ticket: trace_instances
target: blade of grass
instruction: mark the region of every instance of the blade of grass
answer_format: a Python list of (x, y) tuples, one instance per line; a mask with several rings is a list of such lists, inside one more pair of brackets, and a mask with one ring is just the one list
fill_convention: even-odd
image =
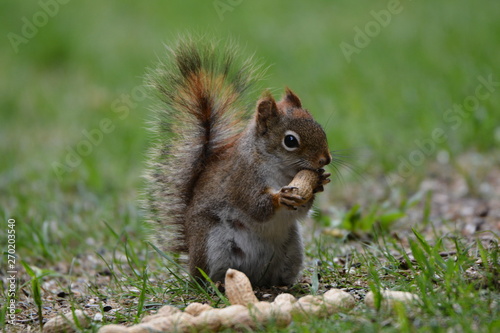
[(430, 246), (423, 236), (414, 228), (412, 228), (412, 231), (416, 237), (422, 247), (427, 254), (430, 255), (432, 254), (431, 248)]
[(128, 237), (125, 241), (124, 246), (126, 260), (129, 267), (135, 276), (137, 278), (141, 278), (141, 275), (135, 267), (139, 266), (137, 255), (133, 249), (131, 247), (129, 251), (129, 241)]
[[(182, 272), (188, 277), (189, 283), (188, 283), (192, 288), (205, 295), (207, 298), (212, 299), (210, 294), (207, 291), (205, 287), (201, 285), (197, 279), (193, 278), (185, 268), (153, 244), (149, 242), (148, 244), (162, 257), (164, 258), (176, 267), (180, 271)], [(174, 277), (179, 283), (185, 283), (186, 278), (175, 273), (171, 268), (167, 266), (167, 269)]]
[(144, 310), (144, 305), (146, 296), (147, 284), (149, 277), (147, 272), (147, 268), (145, 267), (142, 273), (142, 285), (141, 290), (138, 301), (137, 310), (137, 314), (135, 317), (135, 323), (139, 323), (141, 317)]
[(38, 316), (38, 320), (40, 328), (41, 332), (43, 328), (43, 314), (42, 309), (43, 303), (41, 295), (41, 290), (39, 280), (37, 275), (33, 269), (25, 262), (21, 261), (22, 266), (24, 267), (27, 273), (31, 278), (31, 287), (34, 301), (37, 307)]
[(199, 272), (201, 273), (203, 277), (210, 285), (214, 291), (223, 303), (227, 306), (231, 305), (230, 304), (229, 300), (222, 294), (215, 284), (206, 273), (202, 269), (198, 268)]

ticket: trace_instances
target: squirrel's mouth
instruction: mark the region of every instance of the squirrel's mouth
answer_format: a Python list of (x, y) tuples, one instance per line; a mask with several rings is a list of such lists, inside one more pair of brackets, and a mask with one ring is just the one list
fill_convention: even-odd
[(316, 167), (312, 164), (314, 163), (306, 162), (302, 162), (298, 167), (296, 171), (298, 172), (303, 170), (307, 170), (317, 172), (321, 169), (321, 166)]
[(319, 168), (306, 167), (302, 168), (298, 171), (307, 170), (315, 172), (318, 172), (320, 168)]

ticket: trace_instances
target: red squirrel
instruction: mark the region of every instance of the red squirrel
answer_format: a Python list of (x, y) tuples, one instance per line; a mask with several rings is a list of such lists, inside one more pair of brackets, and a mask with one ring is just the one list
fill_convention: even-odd
[(314, 192), (321, 192), (330, 179), (323, 169), (332, 160), (324, 130), (303, 107), (300, 98), (287, 87), (282, 100), (276, 101), (268, 91), (262, 95), (253, 112), (245, 105), (250, 87), (259, 79), (259, 68), (250, 61), (237, 62), (238, 55), (234, 48), (209, 41), (184, 38), (169, 53), (168, 59), (150, 74), (150, 82), (157, 92), (162, 103), (156, 111), (154, 133), (156, 140), (147, 174), (147, 207), (156, 231), (156, 241), (163, 250), (187, 253), (190, 274), (201, 279), (200, 268), (214, 281), (222, 281), (227, 268), (233, 268), (245, 273), (254, 286), (290, 285), (295, 282), (303, 266), (303, 243), (299, 221), (305, 218), (313, 203), (314, 197), (307, 201), (286, 187), (298, 172), (305, 169), (313, 170), (319, 174), (319, 181), (314, 187)]

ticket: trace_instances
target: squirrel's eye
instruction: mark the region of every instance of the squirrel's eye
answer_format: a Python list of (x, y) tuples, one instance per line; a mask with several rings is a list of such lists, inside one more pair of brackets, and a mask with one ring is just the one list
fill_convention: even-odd
[(286, 150), (291, 151), (292, 151), (298, 148), (300, 144), (299, 137), (295, 132), (291, 131), (287, 131), (285, 134), (283, 141), (283, 145)]

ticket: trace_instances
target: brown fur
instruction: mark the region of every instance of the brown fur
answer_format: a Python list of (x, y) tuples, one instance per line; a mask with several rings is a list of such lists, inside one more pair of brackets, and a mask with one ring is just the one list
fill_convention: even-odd
[(145, 204), (150, 220), (158, 226), (157, 243), (165, 250), (177, 252), (188, 252), (186, 235), (185, 212), (193, 197), (200, 175), (212, 161), (219, 159), (222, 154), (233, 146), (242, 129), (242, 119), (249, 118), (248, 108), (245, 93), (259, 77), (259, 67), (244, 63), (234, 64), (237, 54), (230, 45), (224, 47), (211, 43), (187, 38), (179, 41), (178, 45), (169, 50), (168, 59), (149, 75), (150, 85), (156, 89), (163, 104), (157, 108), (155, 126), (152, 130), (156, 142), (151, 152), (150, 164), (145, 177), (147, 181), (147, 189)]

